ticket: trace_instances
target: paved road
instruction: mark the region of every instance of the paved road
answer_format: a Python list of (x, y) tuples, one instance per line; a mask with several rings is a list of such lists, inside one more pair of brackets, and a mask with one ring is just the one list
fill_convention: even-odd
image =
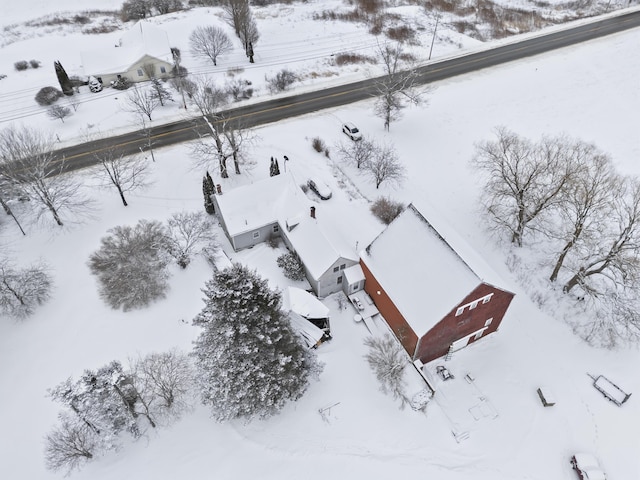
[[(561, 48), (640, 26), (640, 10), (623, 15), (540, 36), (471, 54), (432, 63), (418, 68), (419, 82), (426, 84)], [(241, 121), (245, 127), (262, 125), (324, 109), (335, 107), (371, 98), (374, 94), (375, 78), (302, 94), (289, 96), (225, 111), (220, 114), (228, 119)], [(132, 132), (127, 134), (103, 139), (58, 150), (57, 157), (66, 159), (66, 170), (75, 170), (95, 164), (94, 153), (109, 147), (115, 147), (125, 154), (131, 154), (143, 150), (147, 140), (141, 132)], [(190, 121), (186, 120), (154, 127), (151, 131), (153, 147), (158, 148), (179, 143), (197, 138), (198, 132), (206, 133), (208, 128), (202, 120), (196, 119)]]

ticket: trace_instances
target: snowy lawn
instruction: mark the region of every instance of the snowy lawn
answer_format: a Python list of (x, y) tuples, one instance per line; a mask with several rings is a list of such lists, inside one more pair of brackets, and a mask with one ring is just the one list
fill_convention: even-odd
[[(564, 132), (591, 141), (610, 154), (623, 172), (639, 174), (640, 138), (637, 132), (637, 113), (640, 109), (638, 35), (633, 31), (437, 84), (427, 108), (411, 109), (386, 134), (369, 101), (261, 128), (253, 155), (258, 164), (252, 172), (224, 180), (214, 177), (224, 190), (268, 176), (269, 157), (288, 155), (292, 172), (303, 179), (312, 174), (332, 186), (333, 199), (318, 203), (318, 215), (330, 216), (362, 249), (383, 227), (368, 212), (368, 202), (383, 194), (405, 202), (417, 200), (432, 204), (505, 280), (503, 286), (517, 293), (499, 333), (456, 354), (448, 365), (460, 383), (469, 372), (493, 412), (477, 420), (469, 409), (477, 404), (472, 394), (451, 400), (449, 405), (429, 404), (426, 415), (402, 410), (381, 392), (364, 359), (366, 328), (353, 321), (354, 309), (339, 310), (335, 296), (323, 301), (331, 310), (333, 340), (317, 349), (326, 369), (301, 400), (288, 406), (280, 415), (265, 422), (215, 424), (202, 406), (173, 425), (92, 463), (73, 476), (78, 479), (151, 478), (309, 478), (393, 478), (421, 476), (446, 480), (574, 479), (568, 460), (578, 450), (596, 454), (611, 480), (639, 477), (637, 432), (640, 427), (638, 353), (637, 349), (599, 350), (585, 345), (561, 320), (542, 314), (523, 292), (505, 265), (506, 255), (485, 232), (476, 207), (480, 187), (468, 165), (476, 141), (491, 138), (494, 126), (503, 125), (529, 138)], [(194, 261), (184, 272), (173, 266), (169, 297), (143, 310), (124, 313), (111, 310), (102, 303), (86, 262), (108, 229), (144, 218), (165, 220), (173, 211), (202, 209), (201, 171), (193, 169), (186, 144), (157, 151), (153, 187), (130, 196), (130, 206), (124, 209), (114, 191), (91, 191), (92, 178), (85, 181), (99, 205), (94, 218), (83, 225), (45, 231), (32, 228), (24, 239), (3, 215), (1, 246), (23, 264), (44, 257), (56, 279), (53, 298), (24, 323), (0, 322), (0, 381), (5, 393), (0, 401), (0, 473), (3, 478), (55, 478), (42, 464), (42, 439), (55, 422), (59, 408), (45, 396), (48, 387), (109, 361), (174, 347), (188, 350), (199, 329), (189, 323), (202, 306), (200, 289), (212, 273), (204, 261)], [(353, 122), (368, 136), (393, 143), (409, 173), (401, 187), (376, 186), (334, 155), (330, 160), (311, 149), (311, 137), (320, 136), (335, 153), (335, 143), (347, 141), (339, 126), (345, 119)], [(281, 290), (289, 285), (275, 264), (276, 254), (267, 246), (228, 255), (255, 268)], [(587, 373), (606, 375), (634, 395), (621, 408), (607, 401), (592, 385)], [(76, 137), (87, 122), (98, 121), (105, 132), (115, 128), (115, 111), (100, 109), (104, 117), (57, 125), (62, 139)], [(543, 384), (554, 393), (557, 405), (544, 409), (535, 391)], [(470, 437), (458, 444), (451, 433), (459, 421), (460, 416)], [(43, 115), (28, 118), (29, 125), (51, 126)], [(43, 60), (59, 58), (40, 45)], [(328, 407), (324, 420), (318, 411)]]

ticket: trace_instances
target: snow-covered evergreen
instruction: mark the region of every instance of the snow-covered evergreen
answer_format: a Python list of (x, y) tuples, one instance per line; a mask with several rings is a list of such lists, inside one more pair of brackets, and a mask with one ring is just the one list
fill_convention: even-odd
[(203, 326), (203, 331), (194, 343), (193, 353), (196, 365), (196, 382), (200, 390), (203, 403), (210, 406), (213, 417), (220, 422), (242, 417), (247, 420), (268, 417), (280, 411), (287, 401), (299, 399), (307, 389), (311, 377), (317, 377), (321, 370), (321, 366), (312, 352), (302, 346), (281, 309), (281, 296), (279, 292), (270, 290), (266, 281), (244, 266), (235, 265), (215, 274), (212, 280), (207, 281), (205, 291), (205, 308), (194, 318), (194, 323)]

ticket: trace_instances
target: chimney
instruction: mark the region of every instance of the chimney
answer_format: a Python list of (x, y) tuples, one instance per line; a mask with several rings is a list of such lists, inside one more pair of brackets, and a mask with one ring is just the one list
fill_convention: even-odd
[(310, 214), (311, 218), (316, 218), (315, 213), (316, 209), (315, 206), (311, 206), (310, 209)]

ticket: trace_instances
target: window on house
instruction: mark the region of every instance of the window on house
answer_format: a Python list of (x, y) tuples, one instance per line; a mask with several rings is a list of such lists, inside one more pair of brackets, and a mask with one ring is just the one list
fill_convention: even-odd
[(164, 74), (165, 72), (166, 74), (166, 67), (162, 66), (160, 66), (160, 72)]
[(333, 268), (333, 272), (335, 273), (339, 271), (339, 266), (338, 268), (337, 266)]
[(138, 69), (137, 72), (138, 76), (142, 77), (143, 75), (144, 74), (142, 69)]
[(259, 231), (255, 231), (254, 233), (253, 231), (253, 237), (254, 239), (258, 239), (260, 237), (260, 233)]
[(274, 233), (278, 233), (279, 231), (279, 224), (278, 226), (277, 224), (273, 226), (273, 231)]
[(341, 276), (337, 278), (337, 284), (341, 284), (342, 282), (343, 277)]
[(342, 264), (341, 266), (340, 264), (340, 270), (344, 270), (346, 268), (346, 264)]
[(354, 284), (352, 287), (352, 291), (355, 292), (358, 288), (359, 285), (358, 284)]
[(463, 312), (465, 307), (463, 306), (464, 307), (459, 307), (456, 312), (455, 316), (460, 316)]

